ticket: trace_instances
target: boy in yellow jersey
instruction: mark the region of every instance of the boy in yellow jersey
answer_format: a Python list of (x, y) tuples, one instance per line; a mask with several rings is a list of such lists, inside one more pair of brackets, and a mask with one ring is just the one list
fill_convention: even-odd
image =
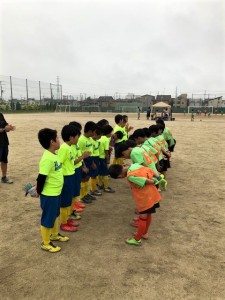
[[(84, 207), (85, 209), (85, 204), (81, 202), (80, 197), (80, 192), (82, 176), (82, 171), (83, 159), (90, 156), (91, 153), (87, 151), (82, 154), (78, 144), (70, 146), (72, 147), (72, 148), (74, 159), (74, 167), (75, 171), (74, 180), (74, 193), (71, 206), (71, 218), (75, 220), (77, 220), (81, 219), (81, 217), (78, 213), (83, 211)], [(72, 125), (79, 129), (81, 133), (82, 128), (81, 124), (75, 121), (73, 121), (68, 124)]]
[(98, 126), (96, 126), (96, 128), (92, 137), (93, 141), (93, 149), (92, 156), (93, 162), (94, 162), (96, 167), (94, 169), (93, 166), (90, 170), (90, 174), (91, 180), (90, 178), (91, 188), (91, 195), (96, 196), (101, 196), (102, 194), (97, 188), (97, 178), (99, 174), (99, 153), (100, 143), (100, 139), (102, 135), (102, 129)]
[(80, 136), (78, 143), (78, 145), (80, 149), (82, 154), (85, 152), (90, 151), (91, 155), (83, 160), (85, 164), (86, 170), (85, 168), (82, 172), (81, 191), (80, 197), (81, 195), (81, 200), (86, 204), (92, 203), (92, 201), (96, 199), (95, 196), (89, 194), (89, 188), (88, 184), (90, 176), (91, 169), (94, 169), (96, 166), (93, 160), (92, 153), (93, 153), (93, 140), (92, 138), (96, 129), (96, 125), (93, 121), (89, 121), (85, 124), (84, 129), (84, 134)]
[(100, 137), (99, 157), (99, 188), (104, 190), (106, 192), (110, 193), (114, 193), (115, 191), (111, 188), (109, 186), (109, 180), (108, 176), (109, 174), (107, 165), (110, 163), (110, 140), (112, 135), (113, 129), (110, 125), (107, 125), (103, 127), (103, 134), (101, 138)]
[(41, 224), (41, 233), (43, 241), (41, 245), (41, 249), (48, 251), (52, 253), (60, 251), (62, 249), (59, 247), (54, 245), (51, 241), (58, 241), (65, 242), (69, 240), (69, 238), (62, 235), (58, 232), (58, 218), (60, 210), (60, 197), (64, 181), (63, 177), (62, 166), (58, 157), (55, 152), (59, 149), (60, 145), (59, 140), (57, 136), (57, 131), (48, 128), (44, 128), (39, 131), (38, 135), (38, 139), (41, 145), (45, 150), (39, 164), (39, 174), (37, 180), (37, 192), (40, 196), (40, 204), (42, 209)]
[[(123, 164), (123, 158), (121, 157), (119, 157), (117, 149), (120, 144), (125, 140), (126, 140), (127, 136), (126, 133), (124, 120), (122, 115), (121, 114), (117, 114), (115, 117), (115, 121), (116, 125), (113, 132), (115, 138), (114, 151), (114, 157), (113, 164)], [(119, 132), (119, 136), (117, 135)], [(121, 137), (120, 135), (121, 133)]]
[(123, 115), (123, 121), (125, 125), (125, 127), (124, 125), (126, 135), (126, 139), (123, 140), (128, 140), (128, 136), (129, 132), (133, 129), (133, 127), (129, 125), (128, 120), (128, 116), (127, 115)]
[(62, 128), (61, 135), (64, 142), (60, 147), (58, 154), (61, 164), (62, 162), (62, 167), (64, 179), (64, 183), (61, 195), (61, 201), (60, 214), (61, 224), (60, 228), (65, 231), (73, 232), (77, 231), (77, 226), (80, 224), (69, 218), (71, 212), (71, 208), (72, 200), (74, 193), (74, 158), (72, 148), (71, 146), (77, 144), (80, 134), (79, 129), (71, 125), (66, 125)]

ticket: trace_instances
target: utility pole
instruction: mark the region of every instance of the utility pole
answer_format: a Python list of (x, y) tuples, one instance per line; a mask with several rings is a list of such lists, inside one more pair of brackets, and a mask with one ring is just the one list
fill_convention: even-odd
[(10, 75), (10, 85), (11, 97), (11, 101), (13, 101), (13, 97), (12, 84), (12, 77)]
[(3, 92), (4, 92), (3, 88), (2, 84), (3, 86), (3, 81), (0, 81), (0, 92), (1, 98), (0, 96), (1, 103), (3, 100)]
[(26, 78), (26, 87), (27, 101), (27, 106), (28, 104), (28, 80)]
[(60, 89), (59, 80), (59, 76), (57, 76), (57, 102), (60, 98)]
[(39, 80), (39, 91), (40, 103), (40, 107), (41, 105), (41, 84)]

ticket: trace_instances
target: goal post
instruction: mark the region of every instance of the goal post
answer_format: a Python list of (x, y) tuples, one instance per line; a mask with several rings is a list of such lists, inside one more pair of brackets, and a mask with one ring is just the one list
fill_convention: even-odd
[(201, 111), (201, 113), (204, 113), (205, 110), (207, 110), (207, 112), (213, 113), (213, 111), (214, 107), (212, 106), (188, 106), (188, 114), (192, 113), (192, 109), (193, 110), (195, 114), (197, 111)]
[(57, 104), (55, 112), (70, 112), (71, 110), (71, 105), (67, 105)]

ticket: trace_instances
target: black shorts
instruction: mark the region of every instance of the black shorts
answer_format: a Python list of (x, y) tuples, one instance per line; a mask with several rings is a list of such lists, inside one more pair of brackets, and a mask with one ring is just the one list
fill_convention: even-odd
[(138, 213), (141, 215), (142, 214), (151, 214), (156, 213), (156, 208), (159, 208), (160, 206), (159, 202), (157, 202), (154, 206), (144, 211)]
[(9, 150), (8, 149), (8, 145), (7, 145), (3, 147), (0, 147), (0, 162), (7, 163), (8, 163), (8, 154)]
[(168, 165), (168, 160), (161, 159), (159, 162), (160, 167), (160, 171), (164, 172), (167, 171)]

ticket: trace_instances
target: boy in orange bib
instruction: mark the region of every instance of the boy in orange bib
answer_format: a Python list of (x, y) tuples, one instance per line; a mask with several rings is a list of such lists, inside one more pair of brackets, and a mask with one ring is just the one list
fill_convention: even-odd
[(140, 220), (138, 225), (138, 229), (133, 238), (127, 239), (126, 243), (137, 246), (141, 245), (141, 238), (146, 239), (148, 238), (148, 230), (152, 220), (152, 213), (156, 212), (157, 203), (162, 199), (156, 187), (155, 186), (158, 182), (157, 178), (154, 177), (154, 171), (146, 167), (136, 163), (128, 167), (124, 167), (120, 165), (114, 164), (110, 166), (109, 171), (110, 176), (115, 179), (127, 177), (128, 182), (131, 188), (136, 206), (140, 215)]

